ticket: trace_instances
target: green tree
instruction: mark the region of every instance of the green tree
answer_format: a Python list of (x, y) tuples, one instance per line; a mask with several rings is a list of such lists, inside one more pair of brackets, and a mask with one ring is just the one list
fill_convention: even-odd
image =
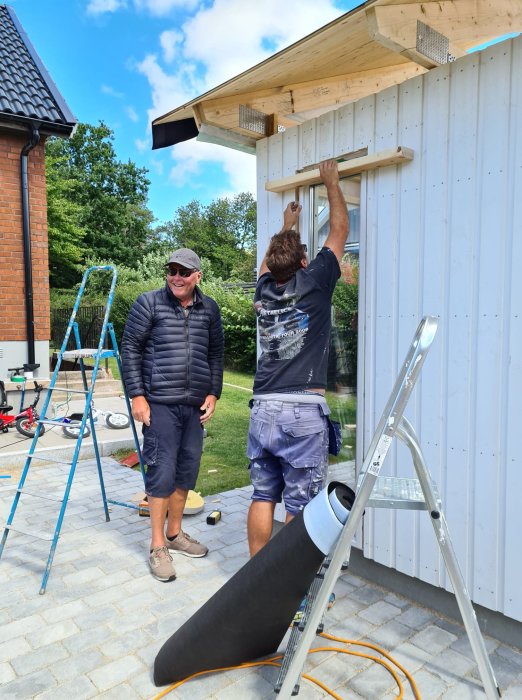
[(76, 195), (75, 191), (79, 185), (77, 181), (59, 176), (60, 169), (55, 156), (47, 156), (47, 209), (50, 283), (52, 287), (70, 287), (80, 275), (81, 265), (83, 257), (82, 247), (85, 231), (81, 224), (81, 207), (74, 202)]
[(168, 222), (157, 228), (155, 232), (170, 248), (185, 247), (191, 248), (210, 261), (213, 274), (224, 279), (249, 280), (253, 277), (256, 254), (256, 203), (250, 193), (241, 193), (231, 198), (218, 198), (205, 207), (195, 199), (185, 206), (178, 208), (172, 221)]
[[(61, 208), (56, 199), (66, 200), (71, 207), (67, 210), (70, 218), (83, 233), (83, 259), (74, 263), (81, 262), (89, 256), (109, 260), (116, 264), (132, 266), (145, 252), (152, 239), (151, 223), (154, 217), (146, 205), (149, 185), (146, 169), (138, 167), (130, 161), (126, 163), (118, 161), (113, 145), (114, 136), (111, 129), (101, 122), (98, 126), (79, 124), (70, 140), (50, 138), (46, 146), (46, 163), (48, 180), (53, 183), (60, 181), (69, 185), (61, 187), (49, 188), (48, 197), (51, 213)], [(62, 260), (56, 257), (56, 249), (50, 248), (51, 268), (55, 268), (58, 278), (62, 267)]]

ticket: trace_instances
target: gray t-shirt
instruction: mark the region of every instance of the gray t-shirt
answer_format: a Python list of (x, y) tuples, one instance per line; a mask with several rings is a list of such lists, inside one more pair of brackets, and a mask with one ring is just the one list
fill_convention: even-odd
[(285, 284), (278, 286), (269, 271), (259, 278), (254, 298), (262, 353), (259, 359), (254, 382), (255, 394), (274, 393), (325, 388), (331, 324), (331, 299), (336, 283), (340, 276), (340, 268), (335, 254), (328, 248), (322, 248), (316, 258), (305, 268), (301, 269)]

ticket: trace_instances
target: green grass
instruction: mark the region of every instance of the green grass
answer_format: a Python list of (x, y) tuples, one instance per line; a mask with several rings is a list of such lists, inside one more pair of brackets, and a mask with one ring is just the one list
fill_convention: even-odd
[(216, 405), (215, 415), (207, 425), (207, 437), (204, 441), (204, 448), (196, 490), (204, 496), (248, 485), (250, 481), (246, 451), (248, 427), (250, 411), (248, 405), (250, 393), (227, 385), (231, 384), (247, 387), (252, 387), (252, 377), (235, 372), (225, 372), (223, 393)]
[(251, 391), (253, 386), (253, 376), (239, 372), (230, 370), (225, 370), (224, 375), (224, 383), (228, 384), (242, 387)]

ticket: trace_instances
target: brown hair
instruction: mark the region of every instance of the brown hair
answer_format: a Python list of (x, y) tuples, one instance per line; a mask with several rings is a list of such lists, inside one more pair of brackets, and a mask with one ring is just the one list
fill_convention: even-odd
[(265, 261), (268, 268), (277, 282), (286, 282), (302, 267), (301, 262), (306, 256), (306, 250), (301, 241), (299, 233), (293, 230), (285, 230), (273, 236), (268, 247)]

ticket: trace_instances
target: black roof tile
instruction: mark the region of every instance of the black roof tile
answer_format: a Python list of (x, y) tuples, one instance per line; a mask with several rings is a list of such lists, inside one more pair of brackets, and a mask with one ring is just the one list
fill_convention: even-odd
[(0, 4), (0, 123), (31, 121), (35, 120), (41, 122), (47, 132), (54, 133), (69, 134), (77, 122), (40, 59), (11, 7)]

